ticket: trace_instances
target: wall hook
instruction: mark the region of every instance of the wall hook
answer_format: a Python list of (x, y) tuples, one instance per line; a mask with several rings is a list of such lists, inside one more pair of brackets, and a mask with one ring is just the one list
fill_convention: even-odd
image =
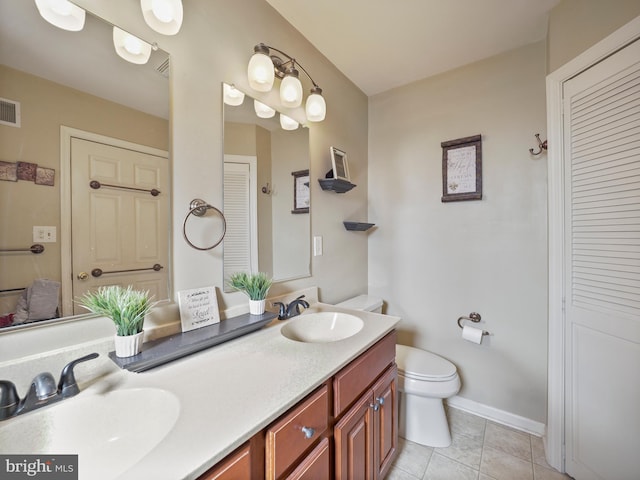
[(538, 146), (539, 150), (535, 153), (533, 148), (530, 148), (529, 151), (532, 155), (540, 155), (542, 152), (547, 150), (547, 140), (544, 141), (544, 142), (540, 140), (540, 134), (535, 134), (535, 136), (538, 142)]
[(262, 193), (267, 194), (265, 195), (269, 195), (273, 192), (272, 191), (271, 187), (268, 181), (265, 187), (264, 185), (261, 189)]

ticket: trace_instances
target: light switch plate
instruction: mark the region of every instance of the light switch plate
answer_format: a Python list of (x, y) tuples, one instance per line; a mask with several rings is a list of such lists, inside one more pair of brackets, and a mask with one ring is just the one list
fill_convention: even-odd
[(56, 226), (33, 226), (33, 241), (40, 243), (55, 243), (57, 235), (56, 234)]
[(323, 255), (323, 240), (322, 236), (314, 236), (313, 239), (313, 255), (315, 256), (319, 256)]

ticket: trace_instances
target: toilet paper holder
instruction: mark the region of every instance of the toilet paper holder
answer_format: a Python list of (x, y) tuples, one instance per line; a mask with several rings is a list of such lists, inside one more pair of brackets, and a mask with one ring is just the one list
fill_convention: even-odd
[[(459, 317), (457, 321), (458, 325), (463, 330), (463, 326), (461, 322), (464, 320), (468, 320), (472, 322), (477, 323), (481, 321), (481, 316), (480, 314), (475, 312), (471, 312), (468, 316), (463, 316)], [(483, 330), (482, 333), (483, 336), (488, 335), (490, 335), (490, 332)]]

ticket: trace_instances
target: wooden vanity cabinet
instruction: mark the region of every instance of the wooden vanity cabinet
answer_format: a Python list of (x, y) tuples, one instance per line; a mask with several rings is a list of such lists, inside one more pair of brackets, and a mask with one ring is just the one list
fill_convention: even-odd
[(396, 331), (387, 335), (331, 378), (245, 445), (216, 465), (198, 480), (282, 480), (331, 480), (379, 480), (386, 475), (397, 453), (398, 429), (397, 368), (395, 364)]

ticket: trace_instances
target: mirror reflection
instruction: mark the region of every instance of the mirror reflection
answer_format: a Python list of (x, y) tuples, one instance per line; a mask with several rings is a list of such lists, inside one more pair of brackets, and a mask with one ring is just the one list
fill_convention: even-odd
[(225, 291), (231, 291), (227, 285), (229, 276), (237, 271), (256, 272), (261, 271), (273, 278), (275, 282), (310, 276), (310, 214), (309, 177), (309, 129), (301, 126), (294, 130), (286, 130), (281, 127), (278, 112), (272, 118), (261, 118), (256, 115), (253, 98), (246, 95), (240, 105), (234, 106), (224, 103), (224, 211), (227, 222), (227, 232), (224, 242), (224, 265)]
[[(170, 187), (168, 150), (169, 140), (169, 55), (161, 49), (153, 50), (147, 64), (137, 66), (119, 57), (114, 48), (113, 25), (87, 13), (84, 28), (78, 32), (63, 31), (46, 22), (39, 14), (34, 1), (4, 0), (0, 5), (0, 96), (3, 108), (17, 109), (19, 115), (0, 119), (0, 302), (0, 326), (17, 327), (48, 319), (86, 313), (72, 301), (87, 289), (109, 284), (132, 285), (151, 292), (156, 300), (169, 299), (169, 224)], [(43, 245), (44, 251), (35, 254), (28, 250), (34, 244)], [(99, 181), (101, 188), (90, 187), (90, 181)], [(157, 197), (148, 192), (153, 189), (161, 191)]]

